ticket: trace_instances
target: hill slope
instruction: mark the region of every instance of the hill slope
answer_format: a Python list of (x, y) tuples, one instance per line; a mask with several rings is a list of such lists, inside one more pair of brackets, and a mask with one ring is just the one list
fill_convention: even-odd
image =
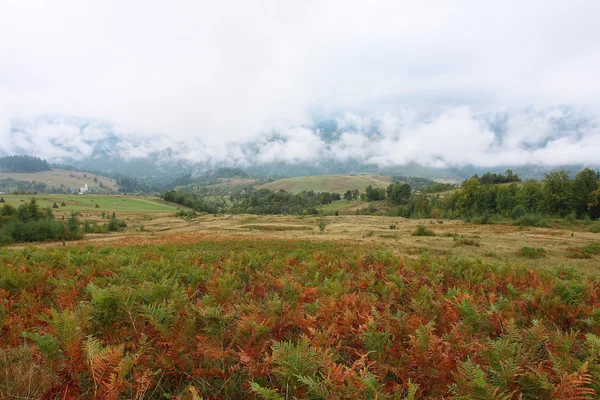
[[(67, 188), (75, 188), (76, 191), (87, 183), (90, 190), (98, 189), (101, 181), (105, 189), (117, 191), (117, 184), (116, 180), (104, 176), (81, 172), (58, 169), (51, 169), (53, 170), (27, 173), (0, 172), (0, 180), (11, 178), (18, 181), (38, 182), (42, 182), (49, 186), (58, 186), (62, 185)], [(96, 177), (98, 182), (93, 182)]]
[(307, 176), (281, 179), (262, 185), (255, 187), (258, 189), (263, 189), (278, 190), (282, 189), (296, 193), (305, 190), (312, 190), (318, 192), (337, 192), (342, 193), (348, 190), (352, 190), (357, 189), (363, 192), (368, 185), (380, 188), (386, 188), (391, 182), (390, 178), (379, 175), (358, 175), (354, 176), (348, 175), (321, 175), (317, 176)]

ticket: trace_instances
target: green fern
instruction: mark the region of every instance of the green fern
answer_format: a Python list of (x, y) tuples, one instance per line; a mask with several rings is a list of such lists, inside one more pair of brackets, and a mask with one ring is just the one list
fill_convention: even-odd
[(250, 382), (251, 390), (258, 396), (264, 400), (284, 400), (284, 397), (280, 395), (277, 390), (265, 388), (255, 382)]

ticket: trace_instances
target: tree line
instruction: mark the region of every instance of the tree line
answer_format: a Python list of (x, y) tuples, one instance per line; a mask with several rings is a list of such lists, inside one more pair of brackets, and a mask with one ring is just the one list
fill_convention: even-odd
[(0, 157), (0, 170), (7, 172), (22, 173), (31, 173), (51, 170), (51, 167), (46, 160), (43, 160), (37, 157), (33, 157), (24, 155), (14, 155), (12, 156)]
[(295, 214), (299, 215), (318, 214), (317, 206), (330, 204), (335, 201), (341, 200), (341, 195), (338, 193), (305, 191), (298, 193), (287, 192), (282, 190), (272, 191), (268, 189), (252, 190), (241, 189), (232, 191), (228, 198), (220, 197), (206, 197), (193, 193), (172, 190), (167, 192), (161, 197), (165, 200), (188, 207), (196, 211), (212, 213), (224, 212), (237, 214), (241, 213), (260, 214)]
[(436, 195), (428, 195), (411, 192), (410, 196), (391, 197), (390, 194), (398, 191), (397, 183), (390, 185), (387, 192), (388, 203), (398, 206), (389, 211), (389, 213), (405, 217), (464, 218), (486, 221), (490, 218), (521, 218), (527, 214), (542, 217), (568, 217), (572, 219), (598, 219), (600, 215), (600, 205), (598, 201), (600, 194), (600, 175), (594, 170), (587, 168), (577, 173), (572, 179), (568, 172), (562, 170), (547, 173), (542, 181), (530, 180), (522, 183), (518, 177), (511, 177), (511, 183), (497, 184), (501, 179), (494, 178), (492, 174), (483, 174), (489, 178), (482, 179), (476, 175), (464, 182), (458, 190), (444, 196)]
[[(384, 213), (410, 218), (461, 218), (483, 221), (506, 218), (517, 219), (526, 216), (551, 217), (567, 217), (573, 219), (598, 219), (600, 215), (600, 206), (598, 202), (600, 195), (600, 175), (594, 170), (586, 168), (572, 177), (565, 171), (548, 172), (542, 181), (531, 180), (524, 182), (510, 170), (503, 174), (488, 173), (468, 179), (459, 187), (449, 184), (431, 183), (417, 191), (407, 182), (393, 182), (386, 188), (379, 188), (369, 185), (364, 192), (349, 190), (342, 195), (338, 193), (305, 191), (296, 194), (284, 191), (241, 189), (232, 191), (228, 196), (205, 196), (180, 190), (166, 192), (162, 199), (207, 213), (297, 214), (317, 214), (319, 207), (340, 200), (385, 201), (385, 207), (367, 207), (356, 212), (361, 214)], [(437, 193), (443, 188), (456, 190), (445, 193)]]

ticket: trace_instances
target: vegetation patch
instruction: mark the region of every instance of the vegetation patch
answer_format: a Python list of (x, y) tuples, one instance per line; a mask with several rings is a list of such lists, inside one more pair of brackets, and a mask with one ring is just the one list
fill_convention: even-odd
[(454, 236), (454, 246), (471, 246), (478, 247), (481, 245), (479, 241), (471, 237), (461, 236), (463, 235), (456, 235), (458, 236)]
[(37, 242), (81, 239), (83, 235), (80, 225), (76, 215), (72, 213), (70, 218), (65, 221), (55, 219), (52, 208), (48, 208), (44, 210), (40, 208), (34, 197), (28, 204), (21, 204), (17, 209), (9, 204), (4, 204), (0, 209), (0, 245), (10, 244), (16, 242)]
[(420, 224), (421, 225), (418, 225), (416, 230), (411, 234), (414, 236), (436, 236), (436, 233), (430, 229), (425, 226)]
[(163, 244), (115, 248), (87, 247), (11, 250), (0, 253), (0, 393), (9, 398), (134, 398), (144, 392), (151, 398), (217, 398), (421, 398), (492, 399), (533, 398), (548, 399), (595, 398), (600, 381), (600, 298), (597, 294), (597, 282), (567, 269), (539, 272), (512, 266), (485, 264), (436, 255), (425, 248), (417, 260), (408, 260), (389, 251), (371, 250), (337, 242), (214, 240), (192, 244)]
[(182, 218), (188, 220), (198, 217), (195, 211), (189, 210), (179, 209), (175, 214), (176, 217)]
[(525, 246), (520, 249), (518, 253), (521, 256), (532, 259), (537, 259), (546, 257), (546, 252), (544, 248), (537, 248), (529, 247)]
[(593, 243), (589, 245), (584, 247), (572, 247), (568, 249), (568, 257), (576, 259), (589, 259), (595, 256), (600, 254), (600, 243)]

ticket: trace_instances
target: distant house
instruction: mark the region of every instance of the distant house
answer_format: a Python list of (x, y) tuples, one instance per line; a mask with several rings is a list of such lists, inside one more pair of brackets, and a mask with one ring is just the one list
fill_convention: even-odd
[(88, 192), (89, 190), (87, 183), (84, 186), (79, 189), (79, 193), (77, 194), (84, 194)]

